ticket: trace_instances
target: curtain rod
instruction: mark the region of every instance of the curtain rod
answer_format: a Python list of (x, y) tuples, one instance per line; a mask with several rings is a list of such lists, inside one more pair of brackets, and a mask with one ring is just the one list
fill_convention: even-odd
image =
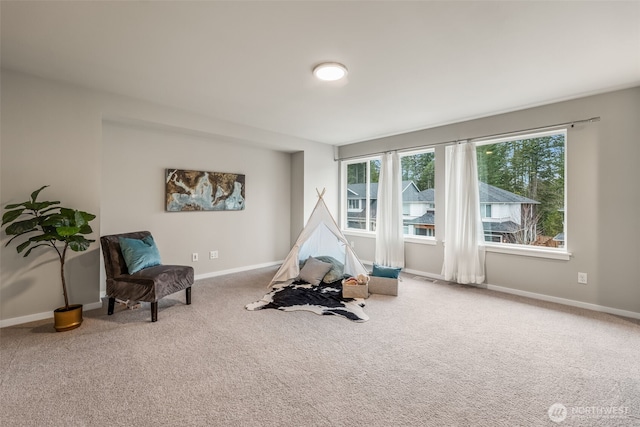
[(577, 124), (586, 123), (591, 123), (600, 121), (600, 116), (587, 119), (584, 119), (567, 122), (541, 127), (531, 128), (508, 132), (506, 133), (494, 134), (469, 138), (420, 145), (371, 153), (363, 155), (357, 155), (346, 157), (337, 157), (337, 146), (335, 152), (334, 161), (348, 160), (352, 159), (369, 157), (383, 154), (390, 151), (405, 152), (415, 150), (421, 148), (426, 148), (443, 145), (452, 145), (464, 141), (474, 141), (494, 138), (509, 137), (507, 136), (531, 132), (535, 132), (554, 129), (568, 126), (573, 127)]

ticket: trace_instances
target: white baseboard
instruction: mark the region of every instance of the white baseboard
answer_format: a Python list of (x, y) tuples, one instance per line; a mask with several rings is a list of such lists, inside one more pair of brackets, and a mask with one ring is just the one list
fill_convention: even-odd
[(412, 269), (403, 269), (402, 272), (407, 273), (413, 274), (437, 280), (444, 280), (444, 277), (440, 275)]
[[(8, 319), (0, 320), (0, 328), (36, 321), (47, 319), (53, 319), (53, 310), (45, 312), (32, 314), (30, 315), (17, 317)], [(83, 304), (83, 312), (86, 311), (101, 308), (102, 306), (102, 301), (87, 304)]]
[(491, 290), (507, 293), (530, 298), (550, 302), (597, 311), (629, 318), (640, 319), (640, 313), (603, 306), (600, 305), (573, 300), (541, 294), (524, 291), (488, 284), (481, 286)]
[[(563, 298), (525, 291), (489, 284), (482, 284), (480, 285), (470, 285), (481, 288), (530, 298), (550, 302), (606, 313), (629, 318), (640, 319), (640, 313), (589, 303)], [(444, 280), (443, 276), (418, 270), (406, 269), (402, 269), (403, 272), (438, 280)], [(364, 264), (371, 264), (369, 261)]]
[[(12, 318), (0, 320), (0, 328), (22, 324), (30, 322), (53, 318), (53, 310), (50, 311)], [(199, 280), (223, 275), (240, 272), (282, 264), (282, 260), (278, 261), (241, 267), (232, 269), (207, 273), (195, 276), (194, 279)], [(102, 301), (83, 305), (83, 311), (96, 309), (102, 307)], [(100, 298), (105, 298), (105, 291), (101, 291)]]
[[(570, 306), (636, 319), (640, 319), (640, 313), (624, 310), (573, 300), (541, 294), (504, 287), (488, 284), (478, 285), (478, 287), (544, 301), (557, 303)], [(284, 261), (277, 261), (266, 263), (248, 266), (196, 275), (194, 280), (200, 280), (235, 273), (261, 268), (269, 267), (281, 264)], [(8, 319), (0, 320), (0, 328), (51, 318), (53, 318), (53, 311), (40, 313)], [(403, 272), (426, 277), (438, 280), (445, 280), (441, 275), (411, 269), (403, 269)], [(93, 310), (102, 307), (102, 301), (83, 305), (83, 311)], [(369, 261), (361, 261), (368, 266), (373, 264)], [(100, 297), (104, 297), (103, 292)]]
[(224, 275), (252, 270), (262, 268), (274, 266), (282, 264), (283, 260), (278, 261), (246, 266), (236, 268), (218, 271), (201, 274), (195, 276), (195, 280), (200, 280)]

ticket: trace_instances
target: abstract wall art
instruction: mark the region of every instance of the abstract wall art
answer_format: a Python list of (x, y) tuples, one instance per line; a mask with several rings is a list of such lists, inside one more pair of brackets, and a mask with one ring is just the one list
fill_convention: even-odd
[(174, 212), (187, 211), (212, 211), (243, 210), (245, 206), (245, 175), (241, 174), (172, 169), (166, 169), (166, 211)]

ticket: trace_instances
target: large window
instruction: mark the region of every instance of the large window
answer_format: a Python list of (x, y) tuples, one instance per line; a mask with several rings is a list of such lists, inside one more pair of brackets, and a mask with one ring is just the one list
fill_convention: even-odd
[[(550, 256), (551, 251), (559, 254), (565, 252), (554, 249), (566, 247), (566, 219), (565, 152), (567, 133), (565, 129), (476, 141), (477, 150), (480, 209), (485, 241), (490, 243), (489, 250), (533, 254), (537, 256)], [(435, 241), (436, 185), (435, 179), (436, 151), (433, 147), (401, 153), (403, 231), (406, 237)], [(342, 161), (343, 192), (342, 215), (344, 229), (353, 231), (376, 232), (378, 198), (378, 185), (381, 163), (380, 157), (373, 157)], [(539, 250), (548, 248), (552, 251)]]
[(435, 154), (433, 149), (429, 149), (401, 155), (402, 183), (403, 216), (404, 234), (408, 236), (424, 236), (433, 237), (435, 233)]
[(566, 131), (555, 131), (523, 136), (516, 138), (495, 140), (477, 143), (478, 173), (481, 209), (485, 240), (491, 242), (548, 247), (564, 247), (565, 225), (564, 213), (565, 201), (565, 153)]

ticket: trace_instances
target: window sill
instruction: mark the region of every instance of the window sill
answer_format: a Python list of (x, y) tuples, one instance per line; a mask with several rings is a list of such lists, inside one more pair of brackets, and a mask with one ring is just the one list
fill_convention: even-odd
[(532, 247), (526, 247), (521, 245), (515, 246), (499, 245), (497, 244), (485, 243), (486, 252), (491, 252), (523, 256), (563, 260), (568, 261), (571, 257), (571, 253), (563, 250), (556, 250), (548, 248)]
[[(568, 261), (571, 257), (571, 253), (561, 249), (555, 250), (554, 249), (520, 245), (515, 245), (493, 244), (485, 241), (486, 252), (490, 252), (530, 257), (552, 259)], [(404, 243), (410, 243), (435, 246), (438, 242), (435, 238), (423, 237), (404, 237)], [(375, 232), (371, 232), (352, 230), (342, 230), (343, 234), (347, 236), (363, 237), (373, 239), (377, 238)]]
[(437, 244), (437, 240), (433, 237), (421, 237), (409, 236), (405, 236), (404, 241), (406, 243), (412, 243), (428, 245), (435, 245)]
[(363, 231), (354, 230), (350, 229), (345, 230), (345, 229), (340, 230), (342, 231), (345, 236), (352, 236), (361, 237), (374, 238), (374, 240), (376, 236), (375, 232)]
[[(428, 245), (437, 245), (437, 239), (430, 237), (404, 236), (404, 243), (414, 243)], [(352, 230), (343, 230), (342, 231), (345, 236), (363, 237), (375, 239), (376, 237), (376, 232), (371, 232)]]

